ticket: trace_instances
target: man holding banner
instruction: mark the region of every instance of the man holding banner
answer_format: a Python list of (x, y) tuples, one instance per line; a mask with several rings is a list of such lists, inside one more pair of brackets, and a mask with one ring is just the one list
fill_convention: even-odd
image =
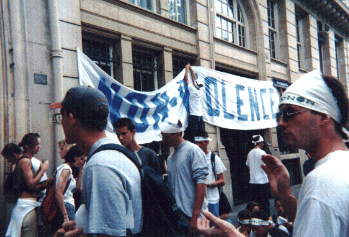
[[(205, 131), (204, 127), (203, 114), (202, 102), (203, 98), (203, 88), (202, 90), (203, 84), (200, 80), (197, 80), (196, 76), (190, 64), (187, 64), (185, 68), (185, 74), (184, 79), (187, 83), (189, 94), (189, 113), (188, 126), (186, 130), (185, 129), (184, 139), (190, 141), (194, 143), (194, 138), (197, 133), (201, 133)], [(190, 80), (189, 75), (190, 70), (192, 80)]]

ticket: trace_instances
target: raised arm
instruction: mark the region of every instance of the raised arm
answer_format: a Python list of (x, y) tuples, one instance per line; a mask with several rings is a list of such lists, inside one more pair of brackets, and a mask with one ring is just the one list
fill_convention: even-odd
[(292, 194), (291, 189), (290, 180), (290, 176), (286, 168), (279, 159), (271, 155), (262, 155), (262, 161), (266, 164), (261, 166), (268, 176), (271, 189), (276, 197), (280, 199), (281, 204), (284, 208), (287, 216), (289, 217), (289, 221), (293, 222), (295, 218), (297, 209), (297, 198)]
[(187, 64), (185, 67), (185, 72), (184, 79), (186, 82), (188, 86), (190, 84), (189, 73), (189, 68), (191, 68), (190, 64)]

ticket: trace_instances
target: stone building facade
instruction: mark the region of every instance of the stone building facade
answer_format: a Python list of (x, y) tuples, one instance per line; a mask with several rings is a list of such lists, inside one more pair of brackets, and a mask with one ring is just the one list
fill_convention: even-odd
[[(321, 69), (324, 74), (335, 76), (348, 88), (349, 67), (349, 14), (348, 1), (332, 0), (196, 0), (47, 0), (1, 0), (0, 39), (0, 148), (9, 142), (19, 142), (24, 134), (37, 131), (42, 137), (42, 148), (37, 157), (51, 162), (50, 176), (53, 169), (61, 163), (58, 156), (56, 142), (64, 137), (61, 126), (53, 123), (53, 112), (47, 108), (50, 103), (61, 100), (68, 89), (79, 84), (76, 54), (76, 49), (80, 48), (103, 69), (124, 85), (137, 90), (148, 91), (162, 87), (181, 71), (188, 61), (192, 64), (258, 80), (273, 81), (276, 87), (282, 90), (305, 73), (317, 68)], [(304, 151), (287, 149), (276, 128), (256, 131), (242, 131), (222, 129), (206, 124), (206, 128), (213, 140), (209, 147), (222, 157), (229, 171), (226, 175), (227, 184), (225, 190), (234, 206), (248, 201), (248, 170), (245, 164), (247, 153), (252, 147), (250, 140), (253, 134), (263, 134), (272, 145), (268, 148), (271, 153), (280, 157), (289, 169), (294, 186), (302, 182), (302, 173), (301, 166), (305, 159)], [(10, 209), (0, 197), (0, 206), (0, 229), (6, 229), (5, 217), (9, 215)], [(0, 159), (0, 193), (2, 193), (2, 185), (9, 168), (4, 159)]]

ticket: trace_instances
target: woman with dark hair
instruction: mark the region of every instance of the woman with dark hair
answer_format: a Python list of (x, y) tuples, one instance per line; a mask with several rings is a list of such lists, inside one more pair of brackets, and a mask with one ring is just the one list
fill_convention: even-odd
[(19, 236), (23, 237), (30, 236), (38, 236), (37, 214), (35, 210), (40, 204), (37, 200), (37, 193), (38, 184), (40, 180), (49, 166), (49, 162), (41, 163), (38, 172), (34, 171), (30, 158), (23, 155), (20, 147), (14, 143), (10, 143), (5, 146), (1, 153), (7, 161), (13, 164), (17, 164), (13, 172), (14, 182), (16, 188), (19, 193), (19, 197), (11, 213), (11, 219), (7, 231), (6, 236), (14, 237)]
[[(39, 172), (38, 171), (40, 167), (41, 161), (34, 157), (34, 155), (38, 154), (40, 150), (41, 146), (41, 139), (39, 134), (37, 133), (29, 133), (25, 135), (24, 135), (21, 142), (18, 145), (23, 148), (23, 155), (27, 157), (31, 160), (31, 164), (35, 172)], [(41, 203), (45, 195), (45, 190), (47, 185), (47, 181), (48, 179), (46, 174), (45, 172), (39, 182), (37, 189), (39, 189), (39, 193), (38, 191), (37, 196), (38, 202), (40, 202)]]
[[(82, 176), (82, 172), (83, 171), (79, 172), (79, 176), (77, 180), (74, 179), (73, 174), (72, 168), (77, 160), (81, 160), (84, 156), (77, 146), (73, 146), (67, 152), (64, 157), (65, 162), (56, 169), (56, 197), (61, 214), (60, 219), (58, 222), (57, 227), (60, 228), (62, 224), (70, 221), (75, 219), (75, 204), (73, 194), (76, 188), (81, 190)], [(83, 163), (80, 168), (82, 171)]]

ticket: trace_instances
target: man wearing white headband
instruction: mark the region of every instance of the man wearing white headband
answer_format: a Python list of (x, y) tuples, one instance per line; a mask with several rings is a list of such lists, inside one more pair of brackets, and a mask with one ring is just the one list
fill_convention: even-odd
[[(297, 200), (291, 191), (290, 176), (286, 168), (279, 159), (270, 155), (263, 156), (262, 159), (266, 165), (262, 167), (268, 175), (271, 188), (275, 195), (281, 202), (291, 222), (295, 217), (293, 237), (322, 236), (349, 236), (349, 152), (343, 139), (347, 139), (341, 128), (348, 123), (348, 104), (346, 95), (343, 85), (334, 78), (321, 75), (317, 70), (304, 75), (287, 89), (281, 98), (277, 119), (286, 143), (289, 147), (302, 149), (309, 153), (316, 163), (314, 169), (305, 177)], [(209, 213), (203, 213), (211, 220), (219, 224), (222, 232), (229, 230), (234, 233), (234, 227), (215, 220)], [(199, 228), (204, 234), (207, 230), (200, 223)]]
[(274, 193), (280, 200), (291, 222), (296, 215), (293, 236), (349, 236), (349, 174), (348, 170), (349, 164), (349, 152), (344, 142), (345, 137), (342, 128), (348, 122), (348, 103), (344, 88), (339, 81), (331, 77), (323, 77), (317, 70), (305, 75), (288, 88), (282, 96), (279, 107), (278, 120), (278, 125), (289, 147), (306, 150), (315, 162), (315, 168), (305, 178), (297, 201), (290, 188), (290, 177), (288, 171), (279, 159), (269, 155), (262, 158), (265, 164), (264, 169), (268, 175), (271, 187)]
[(192, 233), (196, 233), (197, 226), (197, 222), (201, 212), (206, 206), (204, 202), (206, 186), (206, 178), (208, 174), (208, 169), (203, 151), (196, 145), (186, 140), (182, 137), (183, 129), (181, 122), (177, 119), (166, 119), (161, 125), (161, 130), (162, 142), (163, 142), (170, 147), (174, 147), (174, 152), (167, 158), (168, 174), (168, 184), (175, 198), (177, 205), (182, 212), (182, 217), (179, 223), (182, 232), (180, 236), (188, 236)]
[(208, 145), (211, 140), (208, 135), (206, 131), (197, 134), (194, 138), (196, 145), (200, 147), (205, 154), (206, 162), (208, 166), (208, 170), (209, 174), (208, 173), (207, 179), (206, 198), (208, 202), (208, 210), (216, 216), (219, 217), (219, 202), (220, 198), (219, 187), (223, 187), (225, 184), (225, 180), (223, 172), (227, 170), (220, 158), (208, 149)]
[(261, 209), (265, 211), (270, 216), (270, 209), (269, 200), (270, 192), (268, 176), (260, 166), (264, 164), (262, 160), (262, 155), (268, 154), (263, 150), (264, 144), (264, 138), (260, 135), (253, 135), (252, 140), (254, 147), (248, 154), (246, 164), (249, 168), (250, 178), (249, 182), (250, 184), (250, 193), (251, 199), (261, 205)]

